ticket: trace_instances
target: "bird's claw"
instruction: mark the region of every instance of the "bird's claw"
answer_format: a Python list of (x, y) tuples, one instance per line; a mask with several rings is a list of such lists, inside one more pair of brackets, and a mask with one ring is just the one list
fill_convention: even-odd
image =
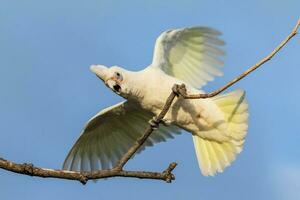
[(181, 86), (177, 84), (175, 84), (172, 88), (173, 93), (178, 97), (180, 94), (179, 87)]
[(179, 84), (175, 84), (172, 88), (173, 93), (178, 97), (181, 96), (186, 96), (186, 88), (184, 84), (178, 85)]
[(158, 118), (156, 117), (154, 117), (147, 122), (150, 124), (151, 128), (155, 130), (158, 129), (160, 121), (156, 119)]

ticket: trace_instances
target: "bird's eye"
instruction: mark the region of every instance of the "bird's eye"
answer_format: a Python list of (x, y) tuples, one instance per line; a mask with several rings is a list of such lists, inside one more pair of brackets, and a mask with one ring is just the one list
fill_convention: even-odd
[(115, 72), (115, 77), (120, 80), (122, 81), (123, 79), (122, 75), (118, 72)]

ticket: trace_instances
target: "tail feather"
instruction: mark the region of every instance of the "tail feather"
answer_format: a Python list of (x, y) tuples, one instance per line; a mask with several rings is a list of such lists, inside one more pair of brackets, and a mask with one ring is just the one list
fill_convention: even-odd
[(223, 113), (227, 123), (228, 129), (224, 134), (228, 134), (232, 139), (228, 141), (224, 142), (219, 142), (211, 140), (204, 139), (196, 135), (193, 135), (193, 139), (197, 157), (200, 168), (203, 175), (208, 176), (214, 176), (217, 172), (221, 172), (234, 161), (236, 157), (242, 150), (244, 142), (248, 127), (248, 105), (245, 99), (245, 92), (241, 91), (236, 91), (221, 95), (213, 98), (213, 100), (219, 108)]
[(198, 160), (198, 161), (202, 174), (206, 176), (213, 176), (218, 172), (223, 172), (224, 169), (231, 164), (231, 162), (235, 160), (236, 155), (241, 151), (241, 147), (240, 146), (236, 146), (234, 143), (230, 142), (226, 142), (220, 143), (200, 138), (199, 136), (193, 136), (193, 139)]

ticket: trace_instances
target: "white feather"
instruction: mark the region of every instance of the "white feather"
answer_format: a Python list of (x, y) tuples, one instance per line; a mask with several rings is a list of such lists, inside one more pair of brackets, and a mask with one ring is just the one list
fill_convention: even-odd
[[(152, 67), (160, 68), (162, 70), (166, 73), (182, 80), (198, 88), (204, 85), (208, 81), (213, 80), (213, 76), (220, 76), (223, 74), (219, 72), (218, 68), (224, 64), (219, 58), (225, 53), (217, 46), (224, 45), (223, 41), (217, 38), (220, 33), (213, 29), (205, 27), (192, 27), (194, 28), (177, 29), (164, 32), (157, 39), (154, 52)], [(192, 72), (198, 75), (196, 76), (191, 76)], [(210, 75), (206, 74), (210, 72)]]

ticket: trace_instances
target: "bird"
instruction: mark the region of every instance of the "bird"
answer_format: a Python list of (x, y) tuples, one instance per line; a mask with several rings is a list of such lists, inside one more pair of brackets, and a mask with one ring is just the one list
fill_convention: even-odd
[[(89, 68), (103, 83), (115, 93), (126, 100), (100, 111), (88, 121), (77, 140), (67, 155), (62, 168), (68, 170), (88, 172), (112, 168), (142, 134), (148, 125), (149, 120), (159, 114), (172, 90), (173, 84), (184, 84), (188, 94), (202, 94), (206, 93), (201, 88), (216, 77), (222, 76), (223, 58), (225, 54), (223, 47), (225, 43), (221, 38), (221, 32), (213, 28), (201, 26), (195, 26), (168, 30), (161, 33), (155, 42), (153, 60), (149, 66), (139, 71), (130, 71), (115, 65), (109, 67), (102, 65), (93, 65)], [(175, 137), (183, 132), (191, 134), (200, 171), (205, 176), (213, 176), (224, 171), (226, 167), (230, 166), (238, 154), (242, 151), (247, 133), (249, 112), (244, 90), (235, 90), (224, 94), (220, 94), (214, 97), (202, 99), (185, 99), (178, 96), (164, 117), (162, 126), (155, 130), (140, 149), (138, 153), (142, 152), (145, 148)]]

